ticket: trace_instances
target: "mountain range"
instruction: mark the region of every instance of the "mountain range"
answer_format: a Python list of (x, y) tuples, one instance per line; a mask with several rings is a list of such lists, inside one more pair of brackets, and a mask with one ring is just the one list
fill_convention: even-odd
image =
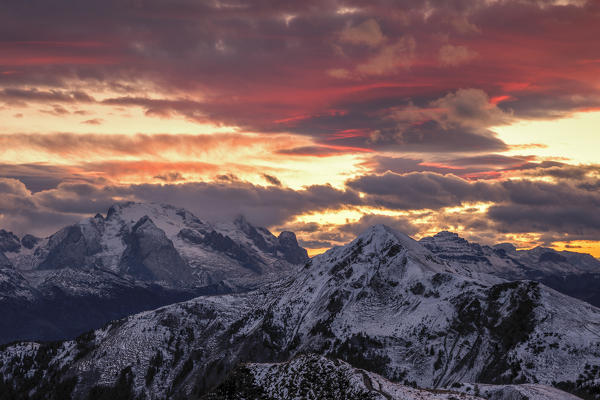
[(558, 251), (549, 248), (539, 247), (528, 250), (518, 250), (511, 243), (505, 243), (489, 246), (471, 243), (452, 232), (443, 231), (432, 237), (425, 237), (419, 242), (439, 257), (450, 262), (454, 266), (462, 269), (473, 276), (480, 274), (489, 274), (508, 280), (535, 280), (570, 296), (578, 298), (600, 307), (600, 261), (588, 254), (566, 251)]
[(298, 246), (295, 235), (284, 231), (277, 238), (264, 228), (254, 227), (241, 216), (231, 223), (210, 224), (202, 221), (187, 211), (176, 207), (154, 204), (125, 203), (112, 206), (104, 217), (100, 214), (67, 227), (44, 239), (28, 235), (19, 238), (12, 233), (0, 229), (0, 315), (0, 344), (19, 339), (50, 340), (72, 338), (85, 331), (97, 328), (110, 321), (142, 311), (208, 294), (228, 293), (249, 290), (293, 272), (296, 266), (308, 260), (306, 250)]
[[(564, 253), (536, 249), (523, 253), (503, 246), (482, 247), (477, 259), (468, 261), (478, 247), (446, 232), (418, 242), (386, 226), (376, 224), (345, 246), (335, 247), (281, 274), (278, 265), (294, 265), (281, 250), (265, 252), (276, 263), (261, 265), (260, 272), (268, 277), (259, 284), (249, 272), (242, 280), (222, 279), (226, 287), (245, 288), (234, 293), (207, 295), (132, 315), (70, 340), (46, 343), (20, 342), (3, 346), (0, 352), (0, 388), (11, 397), (27, 393), (30, 398), (72, 398), (83, 399), (128, 398), (284, 399), (290, 398), (457, 399), (570, 399), (564, 390), (585, 398), (597, 398), (600, 392), (600, 309), (532, 280), (520, 280), (520, 274), (535, 269), (551, 274), (555, 263), (562, 268), (558, 275), (571, 273), (567, 269), (594, 273), (594, 260), (584, 256), (570, 260)], [(123, 224), (126, 238), (120, 252), (100, 251), (92, 260), (120, 260), (111, 271), (119, 276), (132, 276), (169, 287), (184, 287), (191, 271), (164, 255), (140, 264), (129, 259), (148, 252), (143, 240), (132, 240), (139, 230), (163, 244), (158, 227), (177, 250), (180, 243), (191, 243), (181, 224), (152, 223), (158, 217), (137, 212)], [(218, 231), (259, 253), (260, 248), (241, 239), (249, 237), (238, 221)], [(192, 279), (204, 279), (212, 269), (195, 270), (191, 258), (183, 258), (191, 270)], [(177, 216), (175, 209), (132, 204), (123, 208), (166, 210)], [(288, 233), (268, 242), (272, 247), (292, 237)], [(110, 220), (124, 209), (119, 207), (104, 220)], [(536, 258), (544, 264), (539, 267), (528, 260)], [(259, 272), (241, 265), (239, 271)], [(501, 259), (505, 268), (492, 266)], [(512, 270), (511, 281), (502, 276)], [(174, 270), (160, 271), (173, 263)], [(559, 254), (564, 260), (544, 253)], [(115, 238), (104, 232), (102, 238)], [(9, 255), (8, 261), (20, 259)]]

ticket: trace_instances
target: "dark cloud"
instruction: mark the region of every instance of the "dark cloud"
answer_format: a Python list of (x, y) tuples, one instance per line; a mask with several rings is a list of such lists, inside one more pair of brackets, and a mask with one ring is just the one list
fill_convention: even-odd
[[(580, 7), (521, 1), (483, 2), (464, 1), (431, 3), (412, 0), (399, 4), (388, 1), (308, 1), (277, 4), (270, 1), (242, 2), (237, 7), (222, 7), (219, 2), (115, 2), (85, 1), (74, 7), (71, 1), (58, 0), (50, 7), (40, 0), (26, 5), (16, 2), (3, 3), (0, 18), (0, 73), (0, 98), (6, 102), (66, 104), (91, 104), (98, 100), (105, 105), (143, 108), (147, 114), (164, 117), (178, 115), (196, 121), (229, 124), (260, 132), (291, 132), (313, 136), (322, 144), (392, 151), (427, 152), (501, 151), (507, 147), (488, 129), (515, 116), (536, 118), (558, 116), (580, 109), (600, 106), (600, 97), (591, 82), (597, 74), (595, 64), (600, 55), (594, 39), (600, 35), (597, 19), (600, 14), (598, 2), (590, 1)], [(104, 91), (121, 94), (108, 99), (95, 94)], [(149, 87), (158, 95), (147, 96)], [(561, 29), (556, 29), (556, 21), (562, 21)], [(435, 61), (441, 56), (444, 66)], [(501, 97), (507, 101), (491, 102)]]
[(428, 172), (399, 174), (389, 172), (382, 175), (366, 175), (347, 182), (348, 186), (355, 190), (366, 193), (365, 202), (381, 207), (404, 210), (419, 209), (435, 209), (452, 206), (458, 206), (466, 202), (491, 201), (501, 201), (504, 196), (503, 191), (495, 184), (489, 184), (481, 182), (472, 183), (453, 175), (444, 175)]
[(506, 233), (515, 232), (552, 232), (557, 236), (595, 240), (600, 232), (600, 221), (596, 210), (600, 209), (600, 193), (592, 180), (579, 184), (563, 180), (548, 182), (536, 180), (511, 180), (496, 182), (479, 181), (475, 182), (465, 180), (453, 175), (443, 175), (429, 172), (398, 174), (388, 172), (382, 175), (363, 176), (348, 182), (350, 187), (365, 194), (363, 201), (367, 204), (386, 208), (406, 210), (433, 209), (463, 205), (470, 202), (487, 202), (492, 204), (483, 215), (478, 209), (460, 211), (460, 216), (455, 216), (450, 220), (441, 213), (438, 217), (436, 223), (467, 227), (472, 229), (494, 231)]
[(282, 184), (280, 180), (277, 177), (266, 174), (263, 174), (264, 179), (270, 184), (276, 186), (282, 186)]
[[(165, 149), (201, 159), (204, 148), (244, 146), (261, 139), (236, 134), (210, 135), (96, 135), (4, 133), (0, 137), (1, 148), (16, 152), (30, 150), (66, 156), (93, 153), (108, 160), (76, 166), (0, 165), (2, 223), (19, 230), (43, 230), (104, 209), (117, 199), (170, 202), (186, 207), (206, 218), (228, 218), (242, 212), (261, 225), (287, 224), (300, 213), (361, 205), (402, 210), (438, 210), (471, 202), (493, 202), (486, 215), (476, 209), (459, 217), (441, 215), (436, 219), (451, 226), (464, 226), (480, 232), (537, 230), (546, 234), (597, 238), (598, 166), (579, 166), (497, 154), (509, 148), (492, 130), (517, 118), (557, 118), (582, 109), (599, 109), (600, 99), (596, 85), (600, 55), (600, 2), (590, 0), (579, 6), (562, 2), (512, 0), (489, 2), (466, 0), (425, 2), (420, 0), (336, 1), (273, 2), (268, 0), (235, 3), (184, 1), (37, 1), (5, 1), (0, 6), (0, 100), (5, 107), (33, 105), (56, 118), (70, 114), (87, 115), (86, 107), (103, 108), (124, 110), (141, 108), (148, 116), (179, 117), (273, 135), (283, 132), (309, 136), (316, 144), (279, 150), (279, 156), (328, 156), (347, 153), (376, 154), (364, 164), (373, 174), (350, 179), (347, 190), (324, 185), (297, 190), (282, 187), (274, 175), (263, 176), (272, 186), (254, 186), (229, 173), (225, 166), (202, 163), (114, 162), (117, 155), (159, 156)], [(96, 176), (142, 172), (166, 185), (111, 185)], [(217, 175), (217, 183), (177, 183), (190, 171)], [(307, 224), (320, 244), (345, 240), (351, 233), (320, 232)], [(406, 231), (416, 229), (405, 221), (387, 220)], [(521, 181), (501, 181), (515, 171), (527, 179)], [(385, 217), (367, 216), (351, 230)], [(99, 118), (85, 117), (85, 123), (101, 122)]]
[(172, 182), (179, 181), (184, 179), (183, 175), (178, 172), (174, 171), (165, 174), (159, 175), (154, 176), (155, 179), (158, 179), (167, 182)]
[[(26, 216), (46, 212), (54, 216), (64, 215), (63, 220), (71, 220), (104, 211), (114, 203), (124, 200), (164, 203), (172, 204), (189, 209), (201, 218), (208, 220), (231, 220), (240, 214), (246, 215), (252, 223), (263, 226), (281, 225), (295, 216), (310, 211), (324, 211), (330, 209), (338, 209), (361, 204), (361, 200), (355, 192), (336, 189), (328, 185), (311, 186), (301, 190), (295, 190), (274, 186), (263, 187), (244, 182), (213, 183), (201, 182), (196, 183), (155, 185), (151, 184), (122, 186), (106, 185), (81, 181), (63, 182), (54, 188), (32, 193), (19, 180), (0, 178), (1, 205), (0, 212), (3, 216), (3, 225), (20, 233), (30, 230), (34, 233), (47, 233), (59, 227), (55, 225), (48, 225), (46, 219), (22, 221)], [(58, 218), (50, 221), (62, 220)]]
[(554, 233), (555, 240), (560, 237), (564, 240), (573, 240), (580, 239), (597, 240), (600, 230), (600, 217), (597, 212), (592, 212), (587, 208), (580, 205), (557, 204), (552, 206), (539, 206), (519, 204), (510, 204), (508, 205), (496, 205), (489, 208), (488, 216), (496, 223), (493, 227), (504, 233), (531, 232)]
[(486, 155), (481, 155), (466, 157), (451, 159), (444, 161), (450, 166), (470, 167), (472, 166), (505, 167), (513, 167), (518, 166), (520, 167), (529, 162), (533, 157), (506, 156), (501, 154), (484, 154)]
[[(424, 172), (362, 176), (348, 181), (348, 189), (337, 189), (328, 185), (316, 185), (297, 190), (275, 185), (259, 186), (231, 177), (215, 182), (202, 182), (175, 184), (168, 181), (180, 177), (176, 173), (165, 179), (166, 184), (111, 185), (104, 182), (78, 179), (73, 175), (53, 187), (33, 192), (19, 180), (12, 178), (0, 178), (0, 210), (2, 227), (22, 234), (28, 232), (41, 235), (50, 233), (64, 224), (105, 210), (116, 202), (126, 200), (167, 203), (186, 208), (206, 220), (231, 220), (241, 213), (257, 225), (278, 227), (299, 232), (302, 240), (333, 243), (345, 242), (370, 225), (384, 223), (408, 234), (415, 234), (432, 226), (454, 230), (469, 230), (472, 236), (488, 237), (517, 232), (543, 234), (547, 241), (555, 240), (596, 239), (600, 233), (600, 220), (596, 212), (600, 207), (599, 180), (568, 181), (560, 179), (554, 182), (536, 180), (470, 181), (455, 176)], [(402, 217), (368, 214), (355, 222), (349, 221), (342, 226), (313, 223), (293, 222), (297, 216), (308, 213), (330, 212), (353, 207), (370, 207), (411, 212), (410, 216)], [(480, 202), (492, 203), (486, 211), (476, 207), (463, 209), (459, 212), (446, 208)], [(28, 166), (29, 170), (36, 172), (36, 166)]]
[(507, 156), (500, 154), (481, 154), (481, 155), (453, 158), (434, 158), (429, 160), (400, 157), (374, 156), (363, 162), (364, 166), (379, 174), (389, 171), (399, 174), (403, 174), (411, 172), (432, 172), (440, 174), (453, 174), (461, 178), (470, 180), (491, 179), (499, 179), (507, 175), (513, 175), (540, 176), (572, 178), (582, 178), (598, 169), (593, 166), (580, 166), (551, 161), (538, 161), (532, 156)]
[(321, 249), (325, 248), (328, 249), (332, 247), (333, 243), (328, 241), (316, 240), (307, 240), (299, 239), (298, 241), (300, 246), (301, 246), (308, 249)]
[(20, 103), (24, 102), (61, 103), (81, 103), (94, 102), (95, 100), (85, 92), (81, 91), (72, 91), (52, 89), (50, 90), (39, 90), (35, 88), (30, 89), (8, 88), (0, 90), (0, 100), (4, 101), (8, 103), (16, 102)]
[(66, 167), (55, 166), (44, 164), (21, 164), (17, 165), (9, 164), (0, 164), (0, 178), (8, 178), (17, 180), (24, 184), (26, 189), (34, 193), (45, 190), (51, 189), (56, 187), (63, 181), (72, 179), (85, 180), (83, 176), (75, 174)]

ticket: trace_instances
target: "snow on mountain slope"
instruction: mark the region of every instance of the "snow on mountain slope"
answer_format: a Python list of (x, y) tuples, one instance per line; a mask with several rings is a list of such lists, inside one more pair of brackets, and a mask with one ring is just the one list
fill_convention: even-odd
[[(225, 281), (232, 286), (250, 287), (269, 279), (279, 278), (282, 273), (289, 273), (292, 264), (302, 264), (308, 258), (305, 250), (299, 247), (293, 233), (284, 231), (279, 239), (263, 228), (255, 228), (242, 218), (228, 224), (222, 223), (213, 225), (203, 222), (186, 210), (167, 205), (148, 203), (124, 203), (112, 206), (105, 217), (98, 215), (62, 229), (55, 234), (38, 242), (30, 249), (23, 248), (7, 232), (5, 241), (12, 250), (7, 255), (17, 269), (30, 270), (72, 268), (86, 269), (101, 268), (120, 274), (128, 275), (140, 280), (159, 282), (166, 285), (179, 286), (185, 282), (194, 286), (203, 286)], [(131, 266), (124, 266), (123, 258), (131, 258), (133, 248), (145, 242), (148, 251), (133, 254), (137, 265), (130, 274)]]
[(332, 360), (316, 355), (302, 355), (284, 363), (271, 364), (246, 364), (239, 367), (217, 388), (203, 398), (207, 400), (222, 400), (238, 398), (245, 399), (265, 399), (274, 400), (295, 399), (378, 400), (482, 400), (483, 398), (452, 391), (438, 391), (419, 389), (391, 382), (374, 373), (354, 368), (347, 363), (339, 360)]
[(186, 210), (167, 205), (132, 203), (123, 203), (112, 206), (105, 217), (99, 214), (62, 229), (44, 240), (26, 234), (21, 240), (12, 233), (0, 230), (0, 279), (0, 308), (16, 318), (11, 321), (0, 321), (0, 343), (18, 339), (53, 340), (72, 337), (84, 331), (101, 326), (110, 320), (201, 295), (249, 290), (292, 273), (308, 259), (305, 249), (299, 247), (294, 234), (286, 231), (277, 238), (264, 228), (255, 228), (241, 217), (229, 224), (211, 225), (200, 220)]
[(531, 278), (535, 273), (570, 274), (600, 273), (600, 261), (588, 254), (577, 253), (566, 251), (557, 251), (547, 248), (539, 247), (529, 250), (517, 250), (513, 245), (505, 243), (491, 247), (469, 242), (455, 233), (443, 231), (432, 237), (421, 238), (420, 243), (443, 259), (476, 267), (481, 272), (511, 276), (518, 278)]
[(14, 359), (14, 349), (10, 347), (0, 354), (2, 376), (10, 377), (20, 370), (25, 359), (43, 359), (30, 364), (30, 370), (42, 378), (32, 387), (42, 387), (57, 376), (63, 381), (77, 376), (74, 397), (81, 398), (88, 390), (106, 391), (125, 382), (133, 393), (145, 393), (148, 399), (170, 397), (180, 394), (198, 396), (208, 393), (241, 362), (264, 363), (286, 362), (298, 354), (313, 353), (346, 361), (354, 367), (376, 373), (391, 381), (435, 389), (448, 388), (461, 382), (496, 384), (534, 383), (557, 386), (589, 395), (598, 392), (600, 373), (600, 310), (532, 281), (491, 283), (474, 279), (433, 254), (417, 242), (381, 224), (368, 230), (346, 246), (338, 247), (314, 258), (297, 274), (248, 293), (202, 297), (132, 316), (70, 342), (64, 342), (51, 349), (32, 350)]
[(455, 390), (468, 393), (478, 392), (484, 398), (492, 400), (576, 400), (580, 398), (558, 389), (549, 386), (536, 384), (504, 385), (492, 385), (480, 384), (476, 385), (470, 384), (466, 384)]
[(507, 243), (496, 245), (492, 247), (469, 242), (454, 233), (443, 231), (432, 237), (425, 237), (419, 241), (439, 257), (450, 262), (455, 267), (461, 269), (471, 276), (481, 278), (485, 273), (509, 280), (530, 279), (541, 282), (561, 292), (588, 302), (593, 305), (600, 306), (600, 261), (588, 254), (577, 253), (566, 251), (559, 252), (548, 248), (539, 247), (529, 250), (518, 250), (512, 245)]

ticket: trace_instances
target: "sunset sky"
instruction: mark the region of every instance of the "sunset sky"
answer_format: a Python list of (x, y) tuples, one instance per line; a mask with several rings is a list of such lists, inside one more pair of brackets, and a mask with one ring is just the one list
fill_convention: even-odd
[(67, 224), (108, 209), (114, 202), (128, 200), (162, 202), (185, 207), (205, 220), (227, 220), (243, 213), (249, 221), (277, 232), (292, 229), (311, 254), (345, 242), (370, 225), (383, 222), (416, 238), (443, 230), (457, 231), (465, 238), (487, 244), (509, 241), (524, 249), (540, 245), (600, 255), (600, 0), (495, 0), (301, 1), (3, 0), (0, 7), (0, 227), (21, 234), (47, 235)]

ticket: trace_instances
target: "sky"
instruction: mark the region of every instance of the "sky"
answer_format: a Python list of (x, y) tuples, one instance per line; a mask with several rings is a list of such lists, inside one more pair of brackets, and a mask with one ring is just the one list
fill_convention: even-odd
[(48, 235), (67, 224), (106, 210), (117, 201), (159, 202), (182, 206), (208, 221), (230, 220), (243, 213), (249, 221), (277, 232), (292, 229), (311, 255), (346, 242), (372, 224), (385, 223), (418, 239), (446, 229), (483, 244), (511, 242), (520, 248), (543, 247), (600, 254), (600, 2), (593, 0), (410, 0), (382, 1), (101, 0), (5, 0), (0, 3), (0, 227), (21, 234)]

